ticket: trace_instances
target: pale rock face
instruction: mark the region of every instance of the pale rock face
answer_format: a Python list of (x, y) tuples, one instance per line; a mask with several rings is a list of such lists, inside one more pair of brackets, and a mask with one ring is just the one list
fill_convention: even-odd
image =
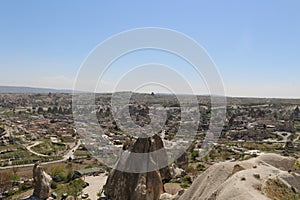
[(169, 193), (164, 193), (160, 196), (160, 200), (173, 200), (174, 199), (174, 195), (168, 194)]
[(182, 190), (178, 191), (177, 193), (173, 195), (168, 193), (165, 193), (161, 194), (160, 199), (158, 200), (179, 200), (180, 197), (184, 192), (183, 188)]
[(172, 164), (171, 168), (170, 166), (170, 171), (172, 178), (178, 178), (182, 176), (185, 172), (184, 170), (179, 168), (174, 164)]
[[(197, 177), (190, 188), (178, 199), (183, 200), (196, 200), (200, 199), (221, 200), (229, 200), (236, 199), (251, 200), (255, 199), (260, 200), (269, 200), (274, 198), (269, 197), (268, 191), (263, 189), (267, 187), (266, 183), (269, 180), (278, 180), (281, 184), (282, 191), (287, 191), (293, 188), (297, 193), (300, 189), (300, 174), (299, 176), (300, 169), (295, 167), (295, 159), (291, 157), (285, 157), (275, 154), (267, 153), (261, 155), (258, 157), (243, 161), (227, 162), (218, 163), (214, 165)], [(277, 195), (275, 193), (270, 195)]]
[(50, 196), (51, 184), (52, 179), (43, 169), (39, 164), (35, 164), (33, 170), (34, 188), (33, 197), (35, 197), (37, 199), (43, 200), (48, 198)]

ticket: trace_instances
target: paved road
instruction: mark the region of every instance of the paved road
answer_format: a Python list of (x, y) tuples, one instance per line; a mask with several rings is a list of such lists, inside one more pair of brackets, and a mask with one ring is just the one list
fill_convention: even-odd
[(27, 150), (32, 153), (38, 156), (43, 157), (50, 157), (47, 155), (41, 154), (36, 152), (31, 149), (31, 148), (43, 143), (43, 141), (38, 141), (33, 144), (26, 147)]
[(289, 140), (288, 137), (292, 134), (289, 132), (279, 131), (275, 131), (277, 132), (273, 132), (276, 134), (277, 134), (277, 135), (282, 137), (282, 140), (272, 139), (268, 138), (270, 139), (262, 140), (265, 142), (280, 143), (285, 143)]
[[(70, 158), (68, 157), (74, 158), (74, 153), (79, 147), (81, 143), (82, 142), (78, 141), (78, 144), (75, 146), (63, 156), (63, 159), (52, 161), (40, 163), (43, 165), (58, 163), (66, 161)], [(10, 166), (0, 167), (0, 170), (3, 169), (20, 168), (25, 167), (30, 167), (34, 166), (34, 163), (30, 164), (18, 165)]]
[(292, 134), (288, 132), (280, 132), (278, 131), (274, 133), (276, 133), (276, 134), (281, 136), (283, 139), (284, 140), (280, 140), (285, 143), (288, 141), (288, 137)]
[(295, 133), (299, 136), (293, 141), (296, 141), (300, 139), (300, 132)]
[(86, 176), (82, 178), (84, 181), (89, 183), (89, 186), (83, 189), (82, 193), (88, 193), (91, 200), (97, 200), (98, 198), (97, 194), (98, 194), (99, 191), (101, 191), (106, 182), (107, 178), (107, 177), (104, 173), (97, 176)]

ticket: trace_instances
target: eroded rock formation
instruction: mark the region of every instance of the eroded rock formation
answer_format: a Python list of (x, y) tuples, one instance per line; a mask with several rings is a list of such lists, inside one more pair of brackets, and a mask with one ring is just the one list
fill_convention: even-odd
[[(104, 191), (109, 198), (116, 200), (158, 200), (163, 192), (163, 181), (169, 179), (170, 179), (171, 175), (168, 167), (158, 170), (154, 171), (149, 168), (149, 171), (144, 173), (130, 173), (115, 169), (112, 170), (104, 187)], [(163, 143), (160, 137), (156, 135), (152, 137), (148, 138), (139, 138), (132, 147), (130, 147), (128, 151), (135, 153), (145, 153), (154, 152), (158, 150), (163, 149)], [(140, 169), (140, 165), (144, 165), (148, 161), (141, 160), (137, 163), (132, 161), (134, 160), (132, 156), (134, 155), (129, 154), (124, 161), (119, 161), (123, 166)], [(157, 162), (168, 162), (167, 158), (167, 154), (162, 153), (159, 157), (153, 157), (149, 155), (148, 159), (149, 162), (147, 167), (157, 164)]]
[(34, 191), (32, 196), (35, 199), (43, 200), (48, 198), (50, 195), (50, 189), (52, 179), (51, 179), (50, 175), (47, 174), (39, 163), (38, 163), (34, 165), (33, 171), (34, 187)]
[(300, 168), (295, 165), (296, 159), (289, 157), (285, 157), (275, 154), (264, 154), (258, 157), (243, 161), (229, 162), (218, 163), (212, 166), (198, 177), (193, 183), (191, 187), (178, 199), (183, 200), (196, 200), (200, 199), (221, 200), (229, 200), (236, 199), (251, 200), (255, 199), (259, 200), (282, 199), (299, 199), (300, 183)]
[(178, 167), (184, 170), (187, 170), (188, 166), (188, 155), (185, 153), (184, 153), (175, 161), (177, 162), (175, 162)]

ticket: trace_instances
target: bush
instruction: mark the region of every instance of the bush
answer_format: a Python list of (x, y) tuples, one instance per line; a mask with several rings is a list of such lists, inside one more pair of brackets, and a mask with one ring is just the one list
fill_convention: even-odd
[(51, 189), (57, 189), (57, 183), (53, 181), (51, 183)]
[(73, 196), (78, 196), (79, 194), (83, 189), (84, 181), (81, 179), (77, 179), (75, 180), (70, 182), (68, 186), (68, 194), (71, 194)]
[(187, 170), (185, 171), (189, 173), (194, 171), (194, 167), (192, 166), (188, 166)]
[(187, 175), (183, 177), (182, 176), (182, 180), (183, 182), (192, 183), (191, 178), (191, 177)]
[(198, 164), (197, 167), (198, 170), (201, 171), (205, 171), (206, 167), (202, 164)]
[(14, 183), (19, 181), (20, 179), (21, 178), (17, 175), (19, 174), (14, 173), (13, 172), (10, 176), (11, 181)]
[(296, 167), (300, 168), (300, 161), (296, 161), (295, 164)]
[(50, 174), (54, 181), (59, 182), (66, 181), (67, 179), (66, 169), (62, 166), (58, 165), (51, 167), (50, 172)]
[(195, 161), (198, 156), (199, 158), (199, 151), (193, 151), (191, 155), (192, 160)]
[(189, 186), (190, 188), (190, 184), (184, 183), (179, 185), (181, 186), (181, 187), (185, 189), (187, 189)]
[(260, 179), (260, 175), (259, 174), (255, 174), (253, 175), (256, 179)]
[(67, 182), (70, 182), (72, 180), (74, 173), (73, 171), (70, 171), (67, 176)]
[(32, 188), (32, 184), (30, 183), (23, 183), (25, 184), (21, 184), (20, 187), (20, 191), (24, 191)]

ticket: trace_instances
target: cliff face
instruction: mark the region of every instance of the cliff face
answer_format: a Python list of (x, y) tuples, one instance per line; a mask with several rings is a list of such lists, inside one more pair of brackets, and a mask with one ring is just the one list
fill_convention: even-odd
[[(160, 196), (163, 192), (163, 181), (171, 178), (170, 169), (167, 167), (159, 170), (142, 173), (133, 173), (125, 172), (114, 169), (111, 171), (105, 186), (104, 185), (104, 190), (108, 197), (115, 200), (158, 200)], [(146, 153), (153, 152), (158, 150), (163, 149), (163, 142), (159, 136), (156, 135), (150, 138), (139, 138), (132, 147), (129, 148), (129, 151), (133, 153)], [(139, 165), (142, 165), (150, 161), (150, 165), (154, 164), (157, 158), (149, 157), (148, 156), (148, 160), (140, 160), (138, 164), (137, 162), (132, 163), (133, 160), (130, 154), (124, 161), (126, 167), (126, 165), (139, 168)], [(160, 162), (167, 162), (167, 154), (163, 154), (159, 157)]]

